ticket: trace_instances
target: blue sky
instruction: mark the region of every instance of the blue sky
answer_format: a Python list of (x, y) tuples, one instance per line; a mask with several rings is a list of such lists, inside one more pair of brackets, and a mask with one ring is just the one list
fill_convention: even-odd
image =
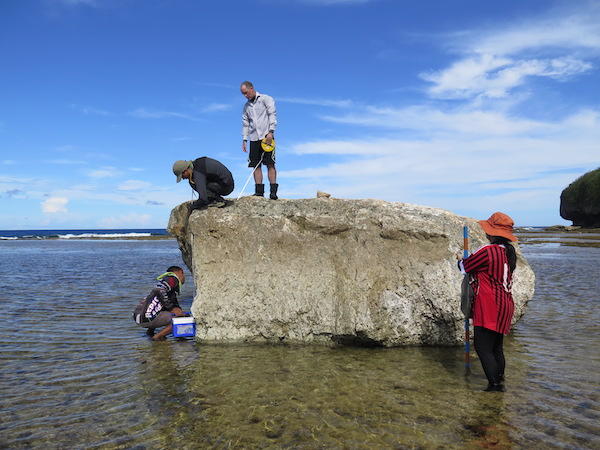
[[(236, 198), (250, 174), (241, 145), (242, 80), (252, 80), (257, 90), (275, 97), (278, 113), (277, 144), (278, 178), (281, 198), (312, 198), (319, 189), (340, 198), (374, 198), (442, 208), (471, 217), (486, 218), (497, 210), (509, 214), (519, 226), (570, 224), (559, 217), (560, 192), (575, 179), (600, 165), (600, 1), (506, 0), (502, 2), (427, 0), (205, 0), (4, 0), (0, 2), (0, 229), (165, 228), (172, 207), (193, 197), (187, 182), (177, 184), (170, 168), (175, 160), (209, 156), (221, 160), (234, 173)], [(253, 190), (251, 181), (244, 194)]]

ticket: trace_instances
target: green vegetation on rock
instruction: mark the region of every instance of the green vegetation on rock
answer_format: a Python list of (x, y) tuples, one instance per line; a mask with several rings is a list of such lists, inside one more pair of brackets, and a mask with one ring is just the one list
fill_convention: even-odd
[(600, 167), (583, 175), (568, 186), (561, 194), (560, 214), (563, 219), (572, 221), (574, 225), (589, 228), (595, 228), (600, 227)]

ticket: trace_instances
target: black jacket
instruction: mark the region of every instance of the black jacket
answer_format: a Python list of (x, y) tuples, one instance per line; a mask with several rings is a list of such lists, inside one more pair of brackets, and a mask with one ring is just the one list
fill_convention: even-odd
[(208, 204), (209, 200), (209, 191), (214, 194), (221, 195), (228, 195), (234, 190), (234, 181), (231, 172), (221, 163), (214, 159), (206, 157), (202, 157), (195, 160), (193, 163), (194, 168), (192, 178), (189, 182), (191, 187), (199, 194), (199, 199), (192, 203), (192, 209), (200, 208)]

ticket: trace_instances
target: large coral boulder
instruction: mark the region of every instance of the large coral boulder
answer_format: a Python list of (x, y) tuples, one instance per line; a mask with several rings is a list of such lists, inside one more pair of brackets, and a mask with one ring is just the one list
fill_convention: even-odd
[[(460, 309), (459, 291), (461, 278), (453, 255), (463, 247), (463, 225), (469, 225), (471, 232), (471, 249), (485, 243), (485, 236), (476, 220), (458, 216), (448, 211), (415, 205), (374, 200), (351, 200), (324, 198), (273, 201), (256, 197), (245, 197), (223, 208), (211, 208), (195, 211), (187, 219), (187, 207), (184, 203), (172, 211), (168, 231), (178, 239), (184, 260), (194, 275), (196, 292), (192, 310), (197, 322), (197, 338), (202, 341), (219, 341), (316, 342), (389, 346), (412, 345), (460, 345), (464, 337), (464, 318)], [(534, 274), (520, 253), (513, 290), (516, 305), (514, 322), (522, 316), (534, 289)]]

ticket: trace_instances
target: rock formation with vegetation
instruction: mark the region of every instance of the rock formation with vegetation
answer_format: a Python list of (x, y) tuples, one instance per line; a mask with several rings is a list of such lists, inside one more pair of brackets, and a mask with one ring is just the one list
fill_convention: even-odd
[(572, 221), (574, 226), (579, 226), (585, 228), (600, 228), (600, 168), (585, 174), (576, 180), (563, 190), (560, 199), (560, 214), (563, 219)]

